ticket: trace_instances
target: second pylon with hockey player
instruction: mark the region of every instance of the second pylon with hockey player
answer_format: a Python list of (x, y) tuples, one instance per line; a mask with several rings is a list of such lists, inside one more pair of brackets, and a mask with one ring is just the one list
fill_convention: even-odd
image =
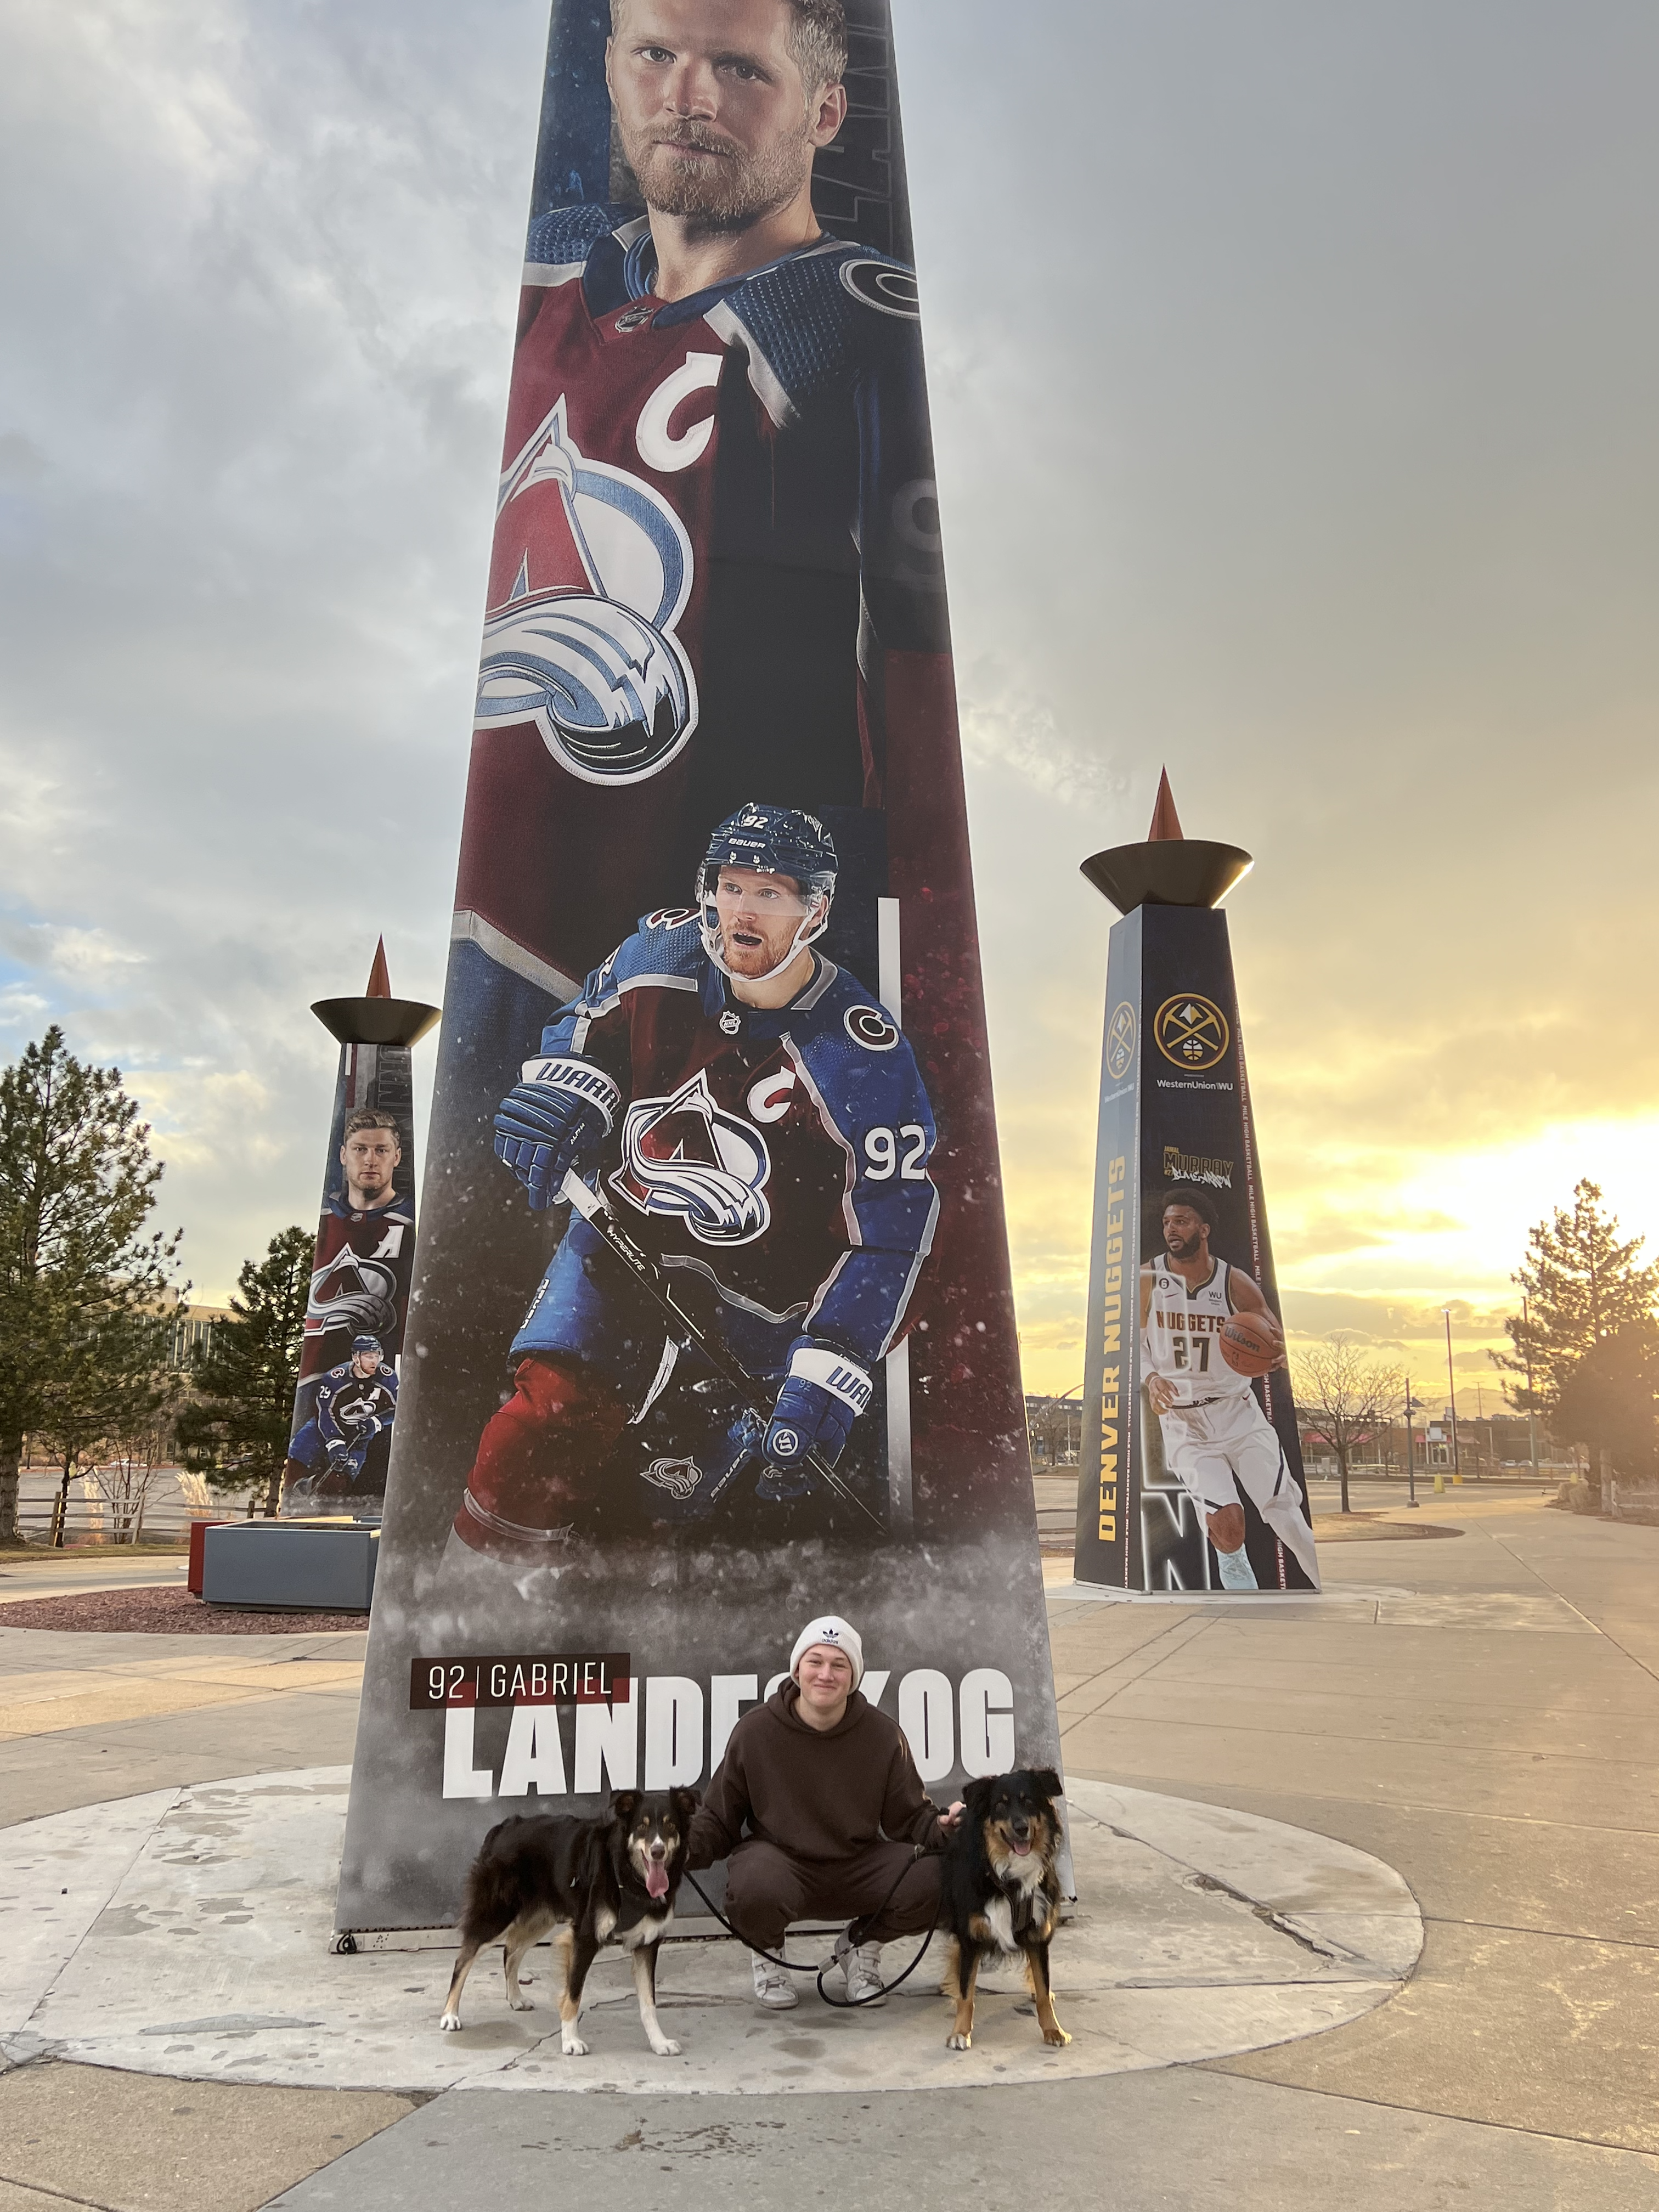
[(772, 1397), (763, 1429), (706, 1363), (669, 1341), (660, 1314), (620, 1273), (586, 1222), (572, 1220), (510, 1349), (514, 1392), (483, 1431), (454, 1529), (473, 1550), (533, 1549), (602, 1522), (726, 1515), (744, 1524), (814, 1498), (811, 1457), (860, 1478), (858, 1430), (872, 1408), (880, 1364), (900, 1335), (938, 1218), (933, 1114), (911, 1046), (874, 994), (817, 951), (836, 889), (836, 846), (821, 822), (801, 811), (751, 803), (719, 825), (696, 878), (696, 905), (650, 914), (550, 1024), (495, 1116), (495, 1150), (536, 1208), (551, 1204), (574, 1168), (635, 1231), (689, 1312)]

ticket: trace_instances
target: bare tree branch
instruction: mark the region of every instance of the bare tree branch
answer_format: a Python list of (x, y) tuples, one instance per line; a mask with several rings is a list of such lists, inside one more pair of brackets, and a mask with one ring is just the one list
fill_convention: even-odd
[(1391, 1422), (1403, 1399), (1403, 1378), (1400, 1369), (1383, 1364), (1363, 1341), (1346, 1332), (1336, 1332), (1322, 1343), (1292, 1354), (1291, 1364), (1296, 1401), (1330, 1443), (1337, 1456), (1341, 1487), (1341, 1510), (1350, 1512), (1349, 1467), (1355, 1448)]

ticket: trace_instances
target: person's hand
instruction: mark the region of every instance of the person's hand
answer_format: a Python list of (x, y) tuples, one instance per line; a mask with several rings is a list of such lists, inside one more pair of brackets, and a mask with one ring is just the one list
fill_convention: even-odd
[(868, 1407), (873, 1388), (869, 1372), (848, 1356), (809, 1337), (801, 1337), (791, 1347), (789, 1371), (781, 1389), (762, 1449), (771, 1468), (792, 1471), (809, 1452), (832, 1467), (844, 1448), (854, 1419)]
[(1177, 1402), (1177, 1390), (1174, 1382), (1164, 1376), (1154, 1374), (1148, 1378), (1146, 1385), (1147, 1396), (1154, 1411), (1161, 1414), (1172, 1409)]
[(965, 1804), (961, 1801), (956, 1801), (946, 1810), (939, 1815), (938, 1825), (942, 1836), (948, 1837), (953, 1834), (959, 1826), (965, 1813)]
[(550, 1060), (530, 1065), (533, 1079), (521, 1082), (503, 1102), (494, 1119), (495, 1153), (526, 1188), (532, 1210), (544, 1210), (557, 1203), (564, 1177), (583, 1155), (601, 1146), (614, 1125), (614, 1110), (619, 1097), (618, 1087), (604, 1070), (580, 1060)]

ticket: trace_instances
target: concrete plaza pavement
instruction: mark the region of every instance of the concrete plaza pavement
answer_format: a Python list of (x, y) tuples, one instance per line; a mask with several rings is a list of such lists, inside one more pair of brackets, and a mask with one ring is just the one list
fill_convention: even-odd
[[(145, 2212), (492, 2203), (511, 2212), (561, 2193), (604, 2206), (666, 2188), (685, 2207), (785, 2207), (850, 2196), (874, 2209), (956, 2204), (965, 2189), (1009, 2188), (1133, 2212), (1278, 2212), (1346, 2202), (1389, 2212), (1501, 2199), (1508, 2212), (1620, 2212), (1659, 2201), (1659, 1530), (1573, 1519), (1533, 1498), (1462, 1488), (1412, 1517), (1462, 1528), (1455, 1539), (1331, 1543), (1324, 1604), (1126, 1607), (1049, 1593), (1068, 1773), (1254, 1812), (1349, 1842), (1399, 1869), (1423, 1905), (1428, 1939), (1416, 1977), (1387, 2006), (1335, 2031), (1235, 2058), (1070, 2084), (792, 2099), (449, 2092), (437, 2099), (176, 2082), (43, 2061), (0, 2075), (0, 2212)], [(0, 1818), (7, 1821), (179, 1782), (349, 1759), (359, 1638), (189, 1639), (60, 1636), (4, 1629), (0, 1602)]]

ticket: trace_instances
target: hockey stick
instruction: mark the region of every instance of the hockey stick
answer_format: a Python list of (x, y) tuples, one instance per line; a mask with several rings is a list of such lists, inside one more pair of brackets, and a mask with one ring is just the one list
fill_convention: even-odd
[[(713, 1337), (680, 1308), (656, 1261), (622, 1228), (605, 1200), (572, 1172), (566, 1174), (561, 1192), (611, 1254), (670, 1320), (680, 1347), (696, 1349), (738, 1395), (745, 1410), (765, 1428), (772, 1418), (758, 1401), (762, 1394), (755, 1378)], [(820, 1457), (808, 1449), (801, 1454), (805, 1464), (843, 1503), (853, 1507), (884, 1535), (887, 1527)]]

